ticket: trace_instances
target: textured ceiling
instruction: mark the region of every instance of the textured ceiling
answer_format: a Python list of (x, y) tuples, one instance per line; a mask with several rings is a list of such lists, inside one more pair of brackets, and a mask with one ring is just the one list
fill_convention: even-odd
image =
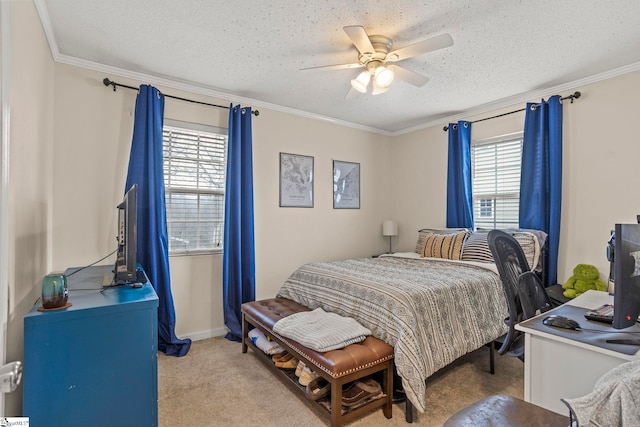
[[(523, 95), (545, 91), (640, 62), (640, 1), (542, 0), (535, 1), (495, 0), (477, 1), (393, 0), (367, 1), (319, 0), (312, 1), (277, 0), (266, 2), (187, 0), (35, 0), (55, 58), (62, 61), (76, 59), (177, 82), (227, 95), (230, 102), (239, 98), (254, 104), (281, 107), (391, 133), (395, 133)], [(347, 98), (351, 81), (362, 70), (300, 71), (301, 68), (357, 62), (358, 53), (342, 28), (347, 25), (362, 25), (370, 35), (381, 34), (392, 38), (395, 49), (444, 33), (450, 33), (454, 40), (454, 46), (402, 61), (399, 65), (428, 77), (430, 82), (419, 88), (396, 79), (387, 92), (379, 95), (361, 94)]]

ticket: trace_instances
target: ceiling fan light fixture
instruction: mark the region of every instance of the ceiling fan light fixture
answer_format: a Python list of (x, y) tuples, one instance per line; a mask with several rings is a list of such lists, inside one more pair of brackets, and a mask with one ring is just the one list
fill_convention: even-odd
[(392, 82), (394, 78), (394, 71), (389, 68), (382, 66), (376, 68), (374, 75), (377, 85), (384, 88), (388, 87)]
[(351, 84), (354, 89), (362, 93), (366, 93), (368, 84), (370, 80), (371, 77), (368, 71), (364, 71), (360, 73), (356, 79), (351, 80)]
[(387, 91), (389, 89), (388, 85), (387, 87), (382, 87), (376, 83), (378, 82), (374, 79), (372, 82), (372, 87), (373, 85), (372, 91), (372, 95), (378, 95), (383, 93)]

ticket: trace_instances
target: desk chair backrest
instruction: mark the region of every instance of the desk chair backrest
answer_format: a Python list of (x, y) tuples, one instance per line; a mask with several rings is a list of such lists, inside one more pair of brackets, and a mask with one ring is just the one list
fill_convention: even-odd
[(523, 359), (524, 355), (524, 344), (521, 332), (515, 330), (515, 325), (522, 321), (532, 317), (541, 312), (547, 311), (552, 308), (552, 304), (539, 277), (531, 271), (523, 251), (516, 239), (509, 234), (500, 230), (493, 230), (488, 233), (488, 244), (500, 275), (507, 304), (509, 317), (505, 321), (509, 329), (501, 347), (498, 351), (501, 354), (516, 356)]

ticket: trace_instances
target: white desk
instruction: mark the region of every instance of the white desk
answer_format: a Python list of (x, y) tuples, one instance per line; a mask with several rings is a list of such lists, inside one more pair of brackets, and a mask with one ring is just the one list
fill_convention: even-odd
[[(605, 335), (587, 331), (570, 331), (542, 325), (541, 320), (550, 314), (556, 313), (565, 315), (568, 310), (592, 309), (606, 303), (613, 303), (613, 298), (608, 293), (590, 290), (560, 307), (517, 325), (515, 328), (525, 333), (524, 399), (527, 401), (564, 415), (568, 415), (568, 408), (559, 399), (583, 396), (591, 392), (596, 382), (604, 373), (625, 362), (640, 359), (640, 350), (634, 354), (626, 354), (575, 340), (590, 336), (604, 343)], [(609, 325), (588, 321), (580, 310), (578, 315), (571, 316), (580, 323), (582, 328), (606, 329), (616, 331)], [(631, 336), (615, 333), (615, 338), (640, 337), (640, 335)], [(640, 330), (640, 325), (635, 325), (627, 330)], [(626, 350), (633, 350), (637, 347), (627, 346)], [(611, 334), (606, 334), (606, 338), (611, 338)]]

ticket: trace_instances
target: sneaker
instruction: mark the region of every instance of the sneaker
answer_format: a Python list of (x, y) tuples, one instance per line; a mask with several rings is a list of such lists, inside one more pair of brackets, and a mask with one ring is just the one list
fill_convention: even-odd
[(362, 378), (351, 383), (342, 389), (342, 405), (348, 407), (354, 407), (369, 400), (374, 397), (378, 397), (382, 392), (380, 384), (371, 378)]
[(281, 369), (296, 369), (298, 362), (297, 358), (292, 357), (287, 360), (283, 361), (279, 361), (275, 362), (275, 366)]
[(272, 355), (272, 360), (274, 363), (285, 357), (289, 357), (290, 355), (288, 352), (285, 351)]
[(331, 390), (331, 384), (327, 380), (320, 376), (318, 376), (309, 383), (306, 387), (306, 392), (309, 397), (313, 400), (318, 400), (329, 394)]
[(317, 377), (318, 377), (318, 374), (317, 374), (309, 368), (305, 366), (302, 371), (299, 377), (299, 382), (301, 385), (306, 387), (309, 383)]

